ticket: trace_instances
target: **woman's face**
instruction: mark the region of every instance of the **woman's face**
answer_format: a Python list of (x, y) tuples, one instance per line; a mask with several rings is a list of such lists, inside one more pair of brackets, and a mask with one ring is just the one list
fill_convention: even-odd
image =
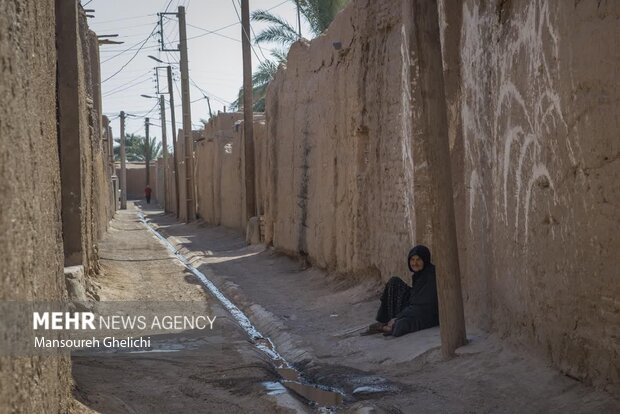
[(413, 255), (410, 259), (409, 262), (410, 266), (413, 270), (415, 272), (421, 271), (424, 267), (424, 263), (422, 259), (417, 255)]

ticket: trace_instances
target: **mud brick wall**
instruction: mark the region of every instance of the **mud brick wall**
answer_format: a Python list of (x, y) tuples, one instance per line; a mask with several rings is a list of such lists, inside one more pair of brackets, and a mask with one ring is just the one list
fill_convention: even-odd
[(266, 198), (264, 202), (266, 241), (283, 250), (294, 253), (304, 252), (315, 265), (343, 273), (353, 272), (380, 275), (386, 280), (392, 275), (406, 276), (406, 254), (416, 238), (417, 223), (414, 212), (413, 169), (410, 117), (403, 116), (404, 104), (408, 107), (409, 61), (401, 22), (402, 8), (399, 2), (355, 1), (338, 15), (327, 33), (309, 43), (297, 42), (291, 49), (286, 70), (280, 70), (269, 88), (266, 112), (267, 121), (266, 166), (262, 171)]
[[(567, 374), (612, 390), (619, 390), (620, 284), (615, 256), (620, 247), (620, 194), (619, 85), (617, 81), (620, 4), (616, 2), (496, 1), (465, 0), (460, 8), (445, 0), (440, 6), (454, 189), (466, 316), (469, 323), (531, 346)], [(311, 42), (298, 42), (290, 49), (287, 67), (280, 70), (269, 88), (266, 107), (267, 141), (259, 146), (258, 182), (263, 184), (258, 205), (264, 207), (266, 241), (285, 252), (307, 255), (312, 263), (337, 273), (380, 274), (383, 279), (408, 273), (404, 258), (410, 246), (421, 241), (433, 247), (425, 144), (430, 138), (416, 132), (416, 100), (420, 93), (415, 44), (410, 44), (410, 1), (384, 1), (355, 0), (337, 17), (327, 33)]]
[(462, 27), (460, 31), (460, 140), (454, 146), (456, 161), (461, 167), (455, 190), (463, 196), (458, 208), (464, 292), (469, 319), (500, 333), (533, 344), (566, 373), (616, 390), (620, 390), (620, 301), (617, 252), (620, 248), (618, 233), (620, 226), (620, 139), (620, 119), (618, 69), (620, 61), (616, 39), (620, 38), (620, 2), (510, 1), (487, 5), (479, 1), (465, 1), (462, 10)]
[[(63, 273), (62, 229), (60, 219), (60, 184), (56, 121), (56, 65), (54, 0), (31, 1), (18, 0), (1, 3), (0, 24), (0, 153), (0, 301), (59, 300), (66, 296)], [(70, 395), (71, 372), (69, 359), (65, 357), (9, 357), (3, 354), (0, 358), (0, 412), (67, 412)]]
[[(198, 208), (198, 213), (207, 223), (229, 227), (245, 232), (246, 221), (245, 204), (245, 186), (244, 182), (245, 170), (245, 161), (242, 113), (219, 113), (206, 124), (203, 134), (204, 140), (199, 141), (195, 146), (196, 164), (196, 177)], [(254, 139), (257, 144), (265, 141), (265, 124), (262, 115), (255, 115), (254, 125), (255, 129)], [(258, 149), (256, 149), (255, 159), (258, 157)]]
[[(127, 193), (128, 199), (145, 200), (144, 191), (146, 184), (146, 168), (144, 162), (126, 162), (126, 171)], [(150, 162), (149, 170), (150, 168), (150, 185), (152, 192), (152, 200), (159, 200), (158, 196), (160, 191), (158, 165), (159, 165), (157, 159)], [(120, 164), (117, 163), (116, 168), (116, 173), (120, 178)]]

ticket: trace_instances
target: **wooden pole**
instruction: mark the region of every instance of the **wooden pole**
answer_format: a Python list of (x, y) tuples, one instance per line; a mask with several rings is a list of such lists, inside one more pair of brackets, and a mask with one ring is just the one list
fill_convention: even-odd
[(167, 66), (168, 87), (170, 98), (171, 121), (172, 127), (172, 131), (174, 175), (175, 198), (176, 212), (176, 217), (179, 218), (179, 186), (178, 175), (177, 138), (177, 133), (175, 113), (174, 96), (173, 87), (172, 70), (170, 65)]
[(253, 94), (251, 66), (250, 24), (249, 13), (249, 0), (242, 0), (241, 4), (242, 24), (242, 44), (243, 66), (243, 86), (244, 94), (243, 98), (244, 116), (244, 145), (245, 167), (246, 220), (256, 215), (255, 189), (254, 176), (254, 151), (253, 128)]
[(160, 111), (162, 134), (163, 158), (163, 194), (162, 199), (164, 211), (167, 212), (169, 209), (169, 201), (167, 197), (168, 161), (167, 135), (166, 130), (165, 101), (163, 95), (160, 95)]
[(178, 10), (180, 45), (180, 61), (181, 81), (183, 124), (183, 132), (185, 141), (185, 162), (186, 180), (185, 180), (187, 212), (186, 217), (186, 223), (195, 219), (195, 206), (193, 176), (194, 172), (193, 163), (193, 137), (191, 119), (191, 110), (189, 84), (188, 55), (187, 44), (185, 9), (183, 6), (179, 6)]
[(150, 119), (147, 117), (145, 120), (145, 156), (146, 178), (146, 186), (150, 185), (150, 154), (151, 156), (149, 137), (149, 123)]
[(436, 259), (437, 279), (442, 353), (444, 357), (451, 357), (456, 349), (466, 343), (466, 336), (461, 288), (452, 184), (446, 100), (445, 95), (438, 15), (437, 2), (430, 0), (413, 0), (413, 20), (414, 42), (412, 47), (417, 59), (420, 75), (421, 100), (415, 110), (422, 110), (422, 133), (427, 145), (428, 167), (431, 183), (431, 197), (432, 205), (431, 218), (433, 233), (433, 254)]
[(124, 111), (120, 111), (120, 152), (121, 174), (120, 178), (121, 194), (121, 209), (127, 209), (127, 192), (126, 169), (126, 152), (125, 143), (126, 139), (125, 132), (125, 115)]

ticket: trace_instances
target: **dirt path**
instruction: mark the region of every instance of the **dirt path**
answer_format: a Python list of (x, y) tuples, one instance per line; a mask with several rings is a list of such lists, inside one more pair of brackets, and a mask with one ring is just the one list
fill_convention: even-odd
[(204, 290), (192, 274), (185, 269), (137, 219), (137, 209), (129, 202), (127, 210), (118, 213), (99, 248), (103, 275), (97, 280), (101, 287), (99, 293), (102, 303), (115, 303), (110, 301), (138, 302), (143, 306), (156, 308), (172, 301), (182, 301), (189, 306), (202, 306), (207, 314), (217, 316), (213, 331), (190, 330), (179, 333), (157, 335), (153, 337), (154, 348), (172, 346), (161, 351), (134, 353), (121, 352), (112, 354), (103, 352), (75, 353), (72, 358), (77, 398), (85, 405), (101, 413), (244, 412), (285, 412), (306, 411), (306, 407), (284, 393), (276, 397), (268, 395), (262, 383), (278, 378), (269, 360), (250, 343), (247, 336), (218, 302)]
[(262, 246), (247, 246), (241, 236), (233, 230), (198, 223), (180, 224), (156, 211), (150, 211), (147, 216), (163, 234), (245, 312), (261, 331), (274, 341), (279, 351), (312, 381), (338, 388), (346, 394), (343, 410), (347, 412), (377, 412), (471, 413), (488, 412), (514, 413), (533, 412), (558, 413), (587, 413), (620, 412), (620, 403), (605, 392), (595, 390), (561, 374), (533, 356), (492, 336), (469, 331), (471, 343), (459, 350), (459, 356), (449, 361), (441, 361), (438, 350), (439, 342), (439, 328), (419, 332), (399, 338), (388, 338), (381, 336), (360, 337), (354, 330), (372, 320), (378, 304), (379, 281), (359, 281), (329, 275), (284, 256)]

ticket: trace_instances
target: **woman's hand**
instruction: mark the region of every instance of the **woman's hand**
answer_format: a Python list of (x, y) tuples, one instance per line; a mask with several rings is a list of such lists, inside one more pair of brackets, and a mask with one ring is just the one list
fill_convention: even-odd
[(395, 324), (396, 320), (395, 317), (394, 319), (392, 319), (383, 327), (383, 331), (388, 333), (392, 332), (394, 324)]

